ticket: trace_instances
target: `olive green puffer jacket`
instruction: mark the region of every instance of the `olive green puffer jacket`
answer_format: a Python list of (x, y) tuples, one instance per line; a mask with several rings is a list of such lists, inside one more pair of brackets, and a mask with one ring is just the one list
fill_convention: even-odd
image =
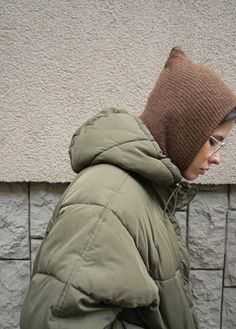
[(78, 174), (66, 190), (55, 210), (35, 262), (32, 279), (24, 303), (21, 316), (21, 329), (120, 329), (124, 328), (173, 329), (197, 329), (189, 285), (189, 265), (188, 254), (181, 237), (179, 228), (174, 217), (174, 210), (184, 206), (196, 193), (182, 177), (178, 169), (162, 154), (158, 145), (140, 119), (122, 110), (107, 109), (85, 123), (74, 135), (69, 149), (72, 167)]

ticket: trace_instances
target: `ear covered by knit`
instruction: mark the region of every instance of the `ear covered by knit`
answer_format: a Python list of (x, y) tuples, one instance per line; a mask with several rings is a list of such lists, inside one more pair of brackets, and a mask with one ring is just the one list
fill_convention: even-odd
[(140, 117), (152, 134), (166, 156), (179, 168), (181, 172), (185, 171), (214, 130), (218, 127), (224, 118), (236, 105), (236, 96), (217, 74), (210, 69), (203, 65), (192, 62), (180, 47), (174, 47), (171, 51), (163, 69), (153, 89), (150, 94), (143, 112)]

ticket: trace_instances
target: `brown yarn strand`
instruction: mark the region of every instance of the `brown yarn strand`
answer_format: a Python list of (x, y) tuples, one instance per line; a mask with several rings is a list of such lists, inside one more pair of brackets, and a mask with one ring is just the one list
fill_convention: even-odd
[(143, 113), (139, 116), (148, 128), (166, 156), (179, 168), (181, 172), (185, 171), (214, 130), (218, 127), (224, 118), (236, 105), (236, 96), (232, 91), (218, 75), (210, 69), (203, 65), (192, 62), (180, 47), (174, 47), (171, 51), (162, 71), (153, 89), (150, 94)]

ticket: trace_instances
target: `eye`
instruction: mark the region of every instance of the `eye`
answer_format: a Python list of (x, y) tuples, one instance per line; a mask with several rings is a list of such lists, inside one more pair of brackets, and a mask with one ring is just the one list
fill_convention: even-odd
[(216, 146), (217, 144), (216, 140), (214, 140), (214, 139), (210, 137), (209, 140), (210, 145), (212, 146)]

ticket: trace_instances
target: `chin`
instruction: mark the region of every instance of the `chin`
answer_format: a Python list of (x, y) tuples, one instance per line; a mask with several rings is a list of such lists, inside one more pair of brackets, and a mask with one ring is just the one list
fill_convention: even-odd
[(186, 172), (182, 174), (183, 176), (186, 180), (191, 181), (196, 180), (199, 176), (199, 174), (196, 174), (192, 172), (193, 173), (191, 173)]

